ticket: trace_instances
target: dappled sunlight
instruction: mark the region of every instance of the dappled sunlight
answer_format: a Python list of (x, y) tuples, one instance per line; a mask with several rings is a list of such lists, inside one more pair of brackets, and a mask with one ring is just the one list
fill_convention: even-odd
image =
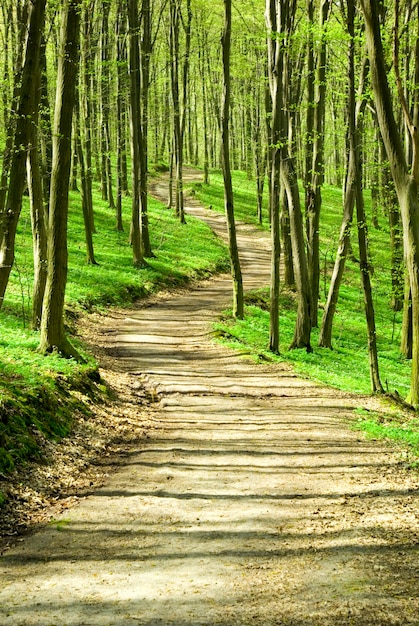
[[(366, 441), (348, 426), (360, 399), (297, 377), (286, 364), (255, 364), (245, 356), (214, 343), (211, 325), (218, 312), (230, 303), (231, 282), (222, 276), (179, 294), (118, 314), (103, 327), (107, 353), (116, 359), (116, 370), (130, 373), (149, 393), (151, 430), (147, 438), (118, 465), (110, 466), (107, 483), (50, 524), (5, 554), (0, 562), (3, 586), (0, 590), (0, 620), (2, 624), (118, 626), (122, 625), (163, 626), (269, 626), (414, 624), (418, 613), (417, 580), (419, 488), (412, 476), (402, 471), (400, 458), (383, 443)], [(247, 284), (265, 284), (268, 273), (268, 239), (261, 254), (252, 253), (250, 227), (245, 228), (243, 266)]]

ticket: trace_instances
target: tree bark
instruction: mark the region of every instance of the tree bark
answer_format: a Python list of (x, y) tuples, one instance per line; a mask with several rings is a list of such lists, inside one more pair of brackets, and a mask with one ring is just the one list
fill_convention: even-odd
[(365, 19), (367, 44), (371, 66), (372, 83), (376, 108), (380, 129), (386, 149), (400, 206), (403, 227), (405, 260), (409, 276), (412, 301), (412, 364), (410, 393), (408, 398), (409, 402), (415, 406), (419, 406), (419, 223), (418, 178), (419, 160), (416, 145), (419, 131), (414, 125), (411, 129), (414, 147), (414, 153), (411, 173), (407, 165), (399, 131), (395, 121), (390, 90), (388, 84), (381, 37), (379, 17), (377, 4), (372, 0), (360, 0)]
[(152, 51), (151, 22), (150, 0), (142, 0), (142, 29), (141, 52), (141, 110), (140, 114), (141, 118), (141, 132), (139, 138), (140, 144), (139, 148), (140, 152), (140, 219), (141, 235), (144, 257), (154, 257), (151, 247), (149, 231), (148, 210), (148, 128), (149, 94), (150, 72), (150, 59)]
[(318, 54), (315, 87), (314, 116), (313, 125), (314, 135), (313, 142), (311, 175), (307, 188), (306, 212), (307, 222), (307, 257), (311, 295), (311, 303), (310, 308), (313, 328), (318, 326), (318, 307), (320, 272), (319, 247), (320, 243), (320, 217), (322, 201), (321, 189), (324, 182), (324, 135), (326, 92), (326, 67), (327, 49), (325, 31), (325, 26), (329, 17), (332, 4), (330, 0), (322, 0), (320, 8), (320, 26), (322, 33)]
[(280, 3), (276, 0), (266, 0), (266, 7), (265, 16), (267, 28), (269, 94), (270, 96), (267, 109), (271, 112), (269, 123), (268, 120), (269, 154), (268, 162), (269, 166), (269, 210), (271, 229), (271, 272), (270, 295), (270, 332), (269, 349), (275, 353), (279, 353), (279, 344), (280, 340), (279, 327), (280, 266), (281, 249), (280, 244), (280, 224), (279, 209), (280, 187), (281, 147), (284, 142), (284, 135), (282, 78), (284, 69), (284, 56), (283, 43), (277, 35), (283, 28), (283, 14)]
[(244, 304), (242, 279), (240, 263), (237, 244), (234, 211), (234, 202), (231, 175), (230, 162), (229, 135), (230, 100), (230, 64), (231, 42), (231, 0), (224, 0), (224, 29), (222, 39), (223, 77), (223, 97), (221, 121), (222, 145), (222, 165), (224, 181), (224, 202), (228, 228), (230, 257), (233, 285), (233, 315), (235, 318), (242, 319), (244, 314)]
[(0, 308), (2, 304), (14, 261), (14, 254), (16, 230), (22, 206), (22, 197), (26, 180), (26, 165), (27, 153), (32, 135), (32, 129), (33, 119), (36, 113), (36, 105), (37, 99), (36, 88), (38, 84), (37, 78), (40, 64), (40, 51), (45, 13), (45, 0), (35, 0), (31, 6), (28, 25), (27, 39), (24, 45), (25, 51), (22, 73), (22, 78), (10, 169), (9, 182), (6, 201), (0, 216)]
[[(364, 85), (369, 67), (365, 58), (362, 64), (362, 68), (358, 90), (358, 101), (356, 101), (355, 78), (355, 45), (356, 41), (354, 27), (354, 16), (350, 17), (350, 11), (348, 11), (347, 22), (349, 37), (348, 62), (348, 101), (347, 105), (348, 125), (348, 158), (344, 192), (343, 214), (337, 251), (326, 303), (322, 319), (319, 337), (319, 346), (332, 349), (332, 334), (334, 317), (338, 301), (339, 293), (350, 245), (351, 228), (356, 198), (356, 187), (358, 171), (356, 160), (355, 137), (359, 132), (359, 126), (362, 120), (367, 102), (364, 95)], [(351, 6), (351, 0), (348, 0), (347, 5)], [(352, 4), (352, 14), (354, 9)]]
[[(46, 226), (47, 214), (44, 203), (43, 182), (39, 150), (38, 127), (39, 115), (37, 110), (33, 119), (31, 140), (27, 160), (27, 178), (29, 191), (32, 232), (34, 275), (32, 295), (32, 314), (31, 327), (35, 330), (39, 330), (42, 316), (42, 307), (47, 277), (47, 233)], [(36, 109), (38, 108), (41, 82), (41, 67), (39, 67), (37, 76), (36, 99)]]
[(48, 273), (41, 324), (40, 351), (44, 353), (57, 351), (65, 357), (83, 360), (67, 339), (64, 328), (64, 303), (67, 274), (68, 255), (67, 244), (68, 200), (71, 159), (71, 145), (73, 114), (75, 98), (79, 56), (80, 12), (81, 0), (68, 0), (64, 9), (61, 34), (61, 48), (58, 67), (54, 124), (53, 153), (49, 215), (48, 242)]
[(141, 170), (139, 148), (139, 135), (141, 132), (141, 124), (139, 119), (140, 101), (140, 69), (139, 46), (139, 30), (138, 9), (137, 0), (129, 0), (128, 8), (129, 28), (129, 63), (130, 85), (130, 132), (132, 180), (132, 215), (130, 236), (133, 254), (133, 263), (135, 267), (139, 268), (144, 265), (141, 236), (140, 221), (140, 176)]

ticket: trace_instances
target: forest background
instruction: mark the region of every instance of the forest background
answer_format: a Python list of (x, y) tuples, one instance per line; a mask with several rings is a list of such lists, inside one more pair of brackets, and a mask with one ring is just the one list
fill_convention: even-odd
[[(419, 217), (418, 205), (419, 6), (411, 0), (385, 2), (248, 0), (238, 3), (195, 0), (3, 0), (0, 17), (1, 116), (0, 247), (1, 359), (0, 472), (6, 476), (24, 459), (38, 455), (42, 438), (59, 438), (71, 431), (71, 416), (80, 402), (77, 391), (100, 383), (96, 364), (75, 337), (80, 312), (128, 303), (159, 288), (227, 269), (229, 257), (233, 280), (232, 310), (218, 328), (218, 334), (252, 350), (258, 359), (288, 358), (304, 373), (356, 392), (391, 393), (397, 399), (405, 398), (413, 409), (419, 405)], [(270, 229), (272, 238), (272, 277), (269, 289), (243, 295), (234, 224), (235, 216)], [(203, 181), (192, 189), (208, 206), (226, 211), (230, 236), (229, 254), (201, 223), (185, 219), (183, 170), (185, 162), (202, 170)], [(375, 436), (379, 429), (407, 442), (410, 451), (419, 449), (418, 417), (392, 411), (386, 423), (366, 420)], [(170, 179), (167, 207), (148, 197), (150, 179), (164, 171)]]

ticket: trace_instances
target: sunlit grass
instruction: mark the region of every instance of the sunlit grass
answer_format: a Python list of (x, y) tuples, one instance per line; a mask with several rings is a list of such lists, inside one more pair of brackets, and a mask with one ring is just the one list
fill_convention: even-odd
[[(362, 394), (369, 394), (371, 389), (367, 343), (367, 333), (358, 259), (356, 222), (352, 232), (352, 253), (346, 264), (344, 282), (341, 288), (333, 330), (333, 350), (318, 347), (318, 329), (313, 329), (311, 341), (314, 349), (311, 354), (303, 350), (289, 350), (294, 331), (295, 319), (294, 295), (288, 291), (282, 292), (280, 308), (280, 356), (273, 355), (269, 350), (269, 288), (261, 289), (246, 295), (247, 302), (245, 319), (241, 321), (232, 320), (230, 311), (216, 324), (216, 334), (229, 344), (252, 355), (256, 359), (290, 362), (298, 373), (341, 390)], [(402, 312), (395, 313), (391, 308), (390, 243), (387, 219), (384, 214), (379, 214), (379, 229), (369, 228), (369, 254), (373, 271), (372, 280), (376, 322), (380, 373), (384, 389), (392, 393), (397, 392), (402, 398), (407, 396), (410, 383), (410, 362), (401, 356), (400, 348)], [(323, 201), (320, 232), (321, 238), (320, 249), (321, 269), (319, 322), (325, 303), (338, 242), (342, 211), (342, 191), (325, 184), (323, 191)], [(237, 219), (256, 224), (256, 195), (255, 182), (247, 180), (245, 173), (235, 172), (233, 176)], [(200, 199), (217, 211), (223, 211), (222, 176), (212, 172), (210, 185), (199, 185), (197, 192)], [(392, 437), (392, 428), (381, 425), (387, 436)], [(370, 211), (370, 198), (367, 191), (365, 195), (367, 211)], [(417, 433), (418, 424), (414, 422), (412, 429)], [(270, 227), (265, 219), (264, 228)]]
[[(150, 237), (155, 258), (146, 259), (146, 267), (139, 269), (134, 268), (129, 240), (129, 226), (131, 210), (131, 198), (123, 199), (124, 232), (115, 231), (115, 214), (101, 198), (97, 191), (94, 195), (94, 207), (96, 232), (93, 236), (97, 265), (87, 265), (84, 228), (79, 192), (70, 192), (68, 239), (69, 252), (66, 309), (71, 315), (71, 324), (77, 326), (77, 317), (80, 312), (94, 308), (105, 309), (112, 305), (124, 306), (133, 302), (136, 298), (152, 293), (161, 288), (175, 286), (229, 267), (227, 249), (202, 222), (189, 217), (186, 225), (179, 223), (172, 211), (153, 199), (149, 201)], [(39, 333), (30, 330), (33, 278), (32, 239), (28, 203), (25, 199), (16, 239), (16, 258), (0, 317), (0, 474), (12, 470), (16, 462), (37, 455), (42, 436), (59, 437), (69, 433), (74, 408), (78, 403), (77, 394), (72, 395), (72, 387), (89, 384), (89, 376), (95, 377), (96, 363), (72, 337), (87, 360), (83, 365), (55, 354), (45, 357), (38, 353)]]

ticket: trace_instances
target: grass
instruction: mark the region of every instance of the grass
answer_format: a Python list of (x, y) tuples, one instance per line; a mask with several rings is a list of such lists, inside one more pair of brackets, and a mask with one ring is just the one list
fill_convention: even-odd
[[(269, 288), (260, 289), (245, 295), (245, 320), (232, 320), (231, 311), (226, 311), (216, 326), (216, 334), (225, 342), (252, 355), (255, 360), (287, 361), (302, 375), (342, 390), (366, 395), (371, 392), (367, 343), (367, 332), (359, 270), (356, 231), (354, 226), (352, 243), (353, 254), (346, 264), (344, 283), (341, 288), (333, 332), (333, 351), (318, 347), (318, 329), (314, 329), (312, 335), (313, 354), (302, 350), (289, 350), (294, 331), (295, 319), (295, 296), (293, 292), (282, 287), (280, 310), (280, 355), (274, 355), (269, 350)], [(386, 391), (406, 397), (409, 391), (410, 379), (410, 363), (401, 356), (399, 349), (401, 333), (402, 312), (394, 313), (389, 305), (391, 289), (389, 231), (386, 216), (379, 215), (379, 229), (370, 228), (369, 235), (371, 264), (373, 268), (372, 279), (381, 380)], [(321, 269), (320, 310), (324, 306), (335, 256), (342, 213), (342, 194), (340, 189), (325, 185), (323, 192), (323, 203), (320, 232), (321, 238), (320, 251)], [(256, 223), (256, 181), (249, 181), (243, 172), (233, 172), (236, 218), (249, 223)], [(210, 184), (194, 186), (196, 193), (203, 202), (217, 211), (223, 211), (222, 196), (222, 176), (212, 171)], [(412, 429), (414, 442), (417, 435), (419, 423), (407, 417), (400, 421), (403, 438), (390, 420), (378, 422), (374, 415), (368, 415), (368, 421), (377, 423), (377, 433), (394, 440), (402, 441), (406, 430)], [(370, 199), (366, 193), (366, 209), (370, 211)], [(419, 448), (406, 443), (419, 456)], [(266, 218), (263, 228), (270, 228)], [(406, 420), (410, 423), (407, 429)]]
[[(0, 361), (0, 477), (5, 476), (28, 459), (39, 458), (41, 445), (45, 438), (55, 440), (66, 435), (71, 430), (72, 418), (76, 409), (87, 410), (81, 402), (79, 390), (89, 395), (97, 393), (97, 366), (93, 359), (84, 353), (83, 346), (77, 345), (88, 361), (83, 365), (56, 355), (44, 356), (38, 353), (39, 334), (29, 328), (33, 275), (31, 229), (28, 204), (25, 200), (16, 238), (16, 262), (13, 268), (0, 317), (0, 345), (2, 349)], [(70, 196), (69, 225), (69, 266), (66, 299), (67, 322), (69, 329), (76, 327), (79, 313), (97, 308), (103, 310), (112, 305), (122, 306), (130, 304), (137, 298), (167, 287), (175, 286), (229, 267), (227, 251), (202, 222), (189, 217), (186, 225), (180, 224), (171, 211), (155, 200), (150, 199), (149, 214), (151, 239), (155, 258), (147, 259), (147, 266), (139, 270), (132, 266), (132, 254), (128, 239), (131, 199), (123, 199), (124, 232), (116, 232), (114, 213), (95, 191), (94, 200), (96, 231), (94, 242), (97, 265), (86, 265), (84, 230), (79, 192), (72, 192)], [(0, 491), (0, 505), (4, 498)]]

